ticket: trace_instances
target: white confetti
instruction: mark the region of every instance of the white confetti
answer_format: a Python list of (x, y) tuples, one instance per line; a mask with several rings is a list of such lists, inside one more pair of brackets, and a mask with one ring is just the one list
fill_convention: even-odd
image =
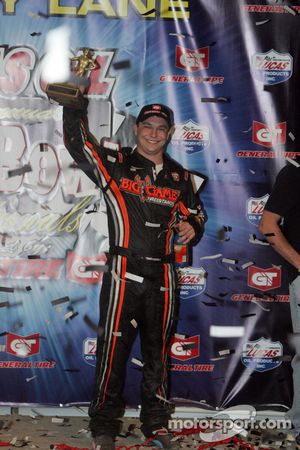
[(251, 300), (252, 301), (250, 302), (255, 304), (265, 311), (269, 312), (270, 311), (272, 310), (268, 308), (266, 308), (263, 306), (261, 304), (259, 300), (256, 300), (255, 298)]
[(300, 164), (298, 162), (291, 158), (287, 157), (284, 159), (293, 165), (298, 168), (299, 166), (300, 168)]
[(180, 334), (176, 333), (175, 332), (174, 336), (179, 339), (185, 339), (185, 335)]
[(271, 21), (271, 19), (267, 19), (265, 20), (256, 22), (254, 23), (258, 26), (263, 25)]
[(283, 8), (289, 13), (295, 16), (296, 16), (296, 11), (289, 6), (287, 5), (283, 5)]
[(187, 36), (181, 33), (169, 33), (170, 36), (175, 36), (183, 38), (187, 38), (185, 37)]
[(209, 358), (211, 362), (212, 361), (216, 361), (226, 359), (226, 356), (218, 356), (220, 357)]
[(249, 237), (249, 243), (257, 245), (270, 245), (269, 243), (256, 238), (256, 236), (252, 234), (250, 234)]
[(29, 382), (37, 378), (39, 376), (35, 375), (29, 378), (24, 379), (27, 381), (25, 382)]
[(231, 350), (229, 349), (223, 349), (225, 350), (221, 350), (218, 352), (220, 356), (228, 355), (231, 354)]
[(116, 332), (113, 332), (112, 334), (117, 337), (121, 337), (122, 336), (122, 332), (118, 332), (120, 331)]
[(51, 420), (52, 423), (64, 423), (64, 418), (54, 417), (52, 417)]
[(141, 283), (144, 281), (144, 278), (135, 274), (129, 273), (131, 272), (126, 272), (125, 277), (127, 279)]
[[(103, 147), (107, 148), (112, 150), (119, 151), (120, 147), (121, 146), (117, 143), (115, 143), (110, 141), (104, 140), (102, 143)], [(113, 160), (112, 162), (114, 162)]]
[(216, 255), (211, 255), (200, 257), (200, 260), (211, 259), (216, 259), (222, 256), (222, 254), (214, 254)]
[(237, 260), (228, 258), (222, 258), (222, 262), (224, 263), (231, 264), (237, 264)]
[(74, 315), (74, 311), (71, 311), (67, 312), (64, 316), (64, 320), (68, 320), (70, 318)]
[(151, 227), (155, 227), (159, 228), (161, 225), (162, 224), (147, 222), (146, 220), (145, 225), (146, 226)]
[(209, 331), (209, 335), (213, 337), (240, 337), (244, 336), (245, 330), (246, 329), (242, 326), (223, 326), (211, 325)]
[(167, 403), (171, 403), (171, 402), (167, 400), (167, 399), (163, 397), (158, 394), (156, 394), (156, 397), (161, 400)]
[(288, 135), (293, 142), (295, 139), (295, 137), (293, 133), (291, 132), (289, 132)]
[(138, 324), (136, 320), (134, 319), (133, 319), (129, 322), (133, 325), (131, 326), (134, 326), (134, 328), (137, 328)]
[(132, 358), (131, 361), (132, 363), (140, 367), (143, 367), (144, 365), (144, 363), (136, 358)]
[(243, 269), (245, 269), (255, 264), (253, 261), (250, 261), (245, 263), (240, 267)]

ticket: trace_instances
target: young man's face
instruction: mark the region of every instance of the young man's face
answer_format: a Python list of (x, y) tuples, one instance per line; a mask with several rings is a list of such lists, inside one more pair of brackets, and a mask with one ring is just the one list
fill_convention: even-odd
[(134, 130), (136, 138), (137, 144), (137, 151), (146, 157), (152, 160), (157, 160), (161, 158), (166, 144), (172, 132), (172, 128), (169, 128), (168, 124), (165, 119), (157, 116), (152, 116), (134, 126)]

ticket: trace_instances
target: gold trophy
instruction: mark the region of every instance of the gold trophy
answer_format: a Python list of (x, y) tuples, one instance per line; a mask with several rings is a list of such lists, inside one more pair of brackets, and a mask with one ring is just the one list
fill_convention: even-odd
[(84, 105), (84, 93), (90, 85), (89, 74), (91, 70), (98, 68), (98, 66), (91, 56), (90, 48), (84, 48), (81, 55), (71, 58), (70, 57), (71, 69), (71, 75), (68, 81), (63, 83), (52, 83), (47, 85), (46, 89), (46, 93), (49, 99), (51, 99), (57, 102), (61, 105), (77, 109), (81, 109)]

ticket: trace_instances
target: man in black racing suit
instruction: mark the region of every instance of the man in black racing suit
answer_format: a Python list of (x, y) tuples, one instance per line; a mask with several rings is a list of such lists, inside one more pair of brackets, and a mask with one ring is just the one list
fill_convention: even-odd
[(90, 427), (94, 441), (94, 448), (109, 450), (115, 448), (114, 439), (120, 429), (120, 419), (124, 412), (125, 406), (121, 395), (123, 387), (127, 361), (138, 330), (140, 334), (143, 363), (143, 374), (141, 390), (141, 427), (145, 437), (154, 437), (162, 448), (177, 449), (179, 445), (168, 431), (168, 421), (174, 408), (167, 400), (167, 348), (175, 305), (176, 274), (174, 264), (174, 235), (177, 231), (180, 243), (196, 245), (203, 235), (204, 215), (192, 182), (192, 175), (180, 165), (165, 154), (165, 149), (174, 129), (173, 111), (164, 105), (145, 105), (138, 115), (134, 129), (137, 145), (132, 151), (116, 150), (100, 147), (88, 130), (86, 112), (65, 108), (63, 118), (65, 146), (78, 165), (103, 192), (107, 208), (109, 236), (108, 272), (104, 274), (100, 298), (100, 320), (97, 344), (97, 358), (95, 394), (89, 409)]

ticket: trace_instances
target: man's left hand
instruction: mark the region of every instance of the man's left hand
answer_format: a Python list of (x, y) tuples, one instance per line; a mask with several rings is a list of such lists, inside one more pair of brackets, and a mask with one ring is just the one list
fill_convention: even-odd
[(191, 224), (189, 222), (185, 221), (181, 221), (181, 222), (175, 225), (175, 228), (178, 233), (179, 236), (178, 243), (181, 243), (186, 244), (192, 240), (195, 236), (195, 231)]

